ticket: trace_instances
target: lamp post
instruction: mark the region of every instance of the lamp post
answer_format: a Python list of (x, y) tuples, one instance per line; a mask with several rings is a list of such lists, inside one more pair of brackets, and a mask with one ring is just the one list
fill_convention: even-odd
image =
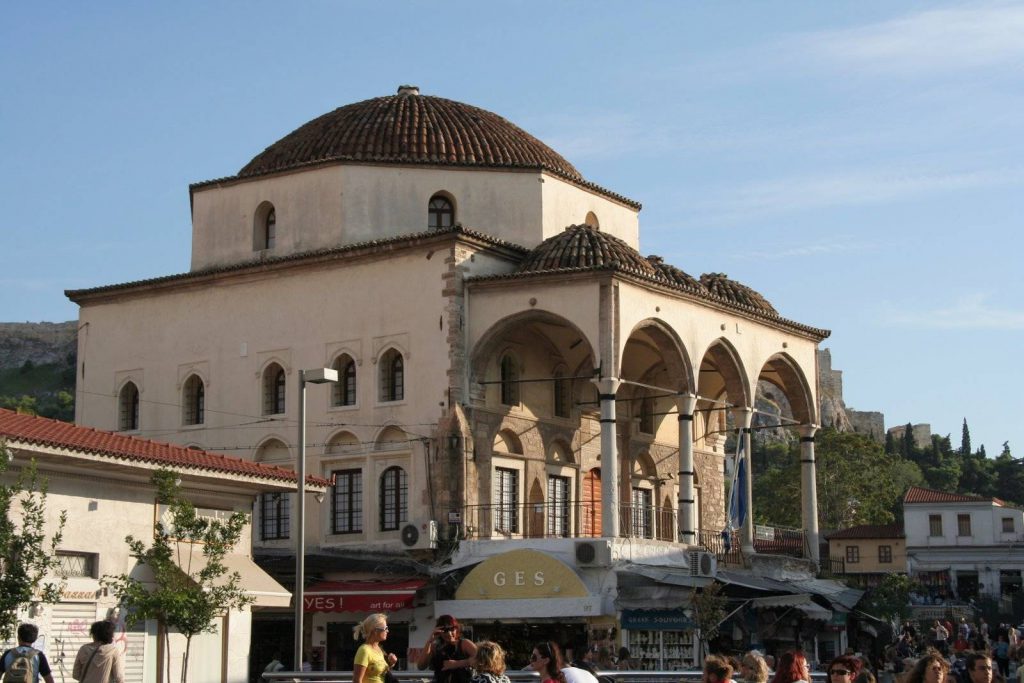
[(295, 633), (294, 640), (294, 670), (300, 672), (303, 660), (303, 645), (304, 589), (305, 571), (304, 567), (305, 551), (304, 535), (305, 529), (305, 473), (306, 423), (305, 419), (306, 399), (305, 387), (306, 383), (320, 384), (338, 382), (338, 371), (327, 367), (308, 370), (300, 370), (298, 374), (298, 420), (297, 499), (296, 512), (297, 516), (296, 539), (294, 606)]

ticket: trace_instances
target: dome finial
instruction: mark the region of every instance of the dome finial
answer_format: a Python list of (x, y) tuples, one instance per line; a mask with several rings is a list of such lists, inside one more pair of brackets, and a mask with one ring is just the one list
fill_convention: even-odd
[(420, 93), (419, 87), (414, 85), (399, 85), (397, 92), (398, 95), (407, 96), (411, 95), (418, 96)]

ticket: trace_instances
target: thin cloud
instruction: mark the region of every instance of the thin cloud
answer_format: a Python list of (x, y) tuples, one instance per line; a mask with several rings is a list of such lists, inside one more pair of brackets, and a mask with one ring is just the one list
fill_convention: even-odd
[(887, 203), (940, 192), (947, 192), (984, 187), (1024, 184), (1024, 169), (1019, 168), (939, 173), (913, 169), (899, 170), (888, 169), (855, 171), (776, 179), (751, 183), (698, 204), (694, 207), (706, 220), (733, 221), (756, 217), (829, 207)]
[(991, 305), (988, 301), (989, 295), (977, 293), (959, 298), (948, 306), (929, 310), (897, 308), (891, 304), (887, 304), (879, 317), (883, 324), (924, 329), (943, 329), (950, 330), (961, 329), (984, 330), (1024, 330), (1024, 310), (1013, 310)]
[(964, 7), (929, 10), (886, 21), (843, 30), (819, 32), (798, 40), (795, 46), (804, 48), (818, 56), (844, 64), (878, 71), (912, 73), (971, 69), (1024, 60), (1024, 4), (987, 3)]
[(812, 257), (845, 253), (872, 251), (878, 249), (875, 245), (843, 241), (803, 245), (795, 247), (776, 250), (769, 250), (734, 252), (730, 252), (729, 257), (735, 260), (753, 260), (757, 261)]

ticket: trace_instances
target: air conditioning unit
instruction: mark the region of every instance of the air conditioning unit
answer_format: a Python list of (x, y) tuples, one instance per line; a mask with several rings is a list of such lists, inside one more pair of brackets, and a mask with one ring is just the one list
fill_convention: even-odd
[(690, 576), (709, 577), (714, 577), (716, 573), (717, 563), (717, 559), (713, 553), (700, 551), (691, 551), (689, 554)]
[(406, 524), (401, 531), (401, 541), (406, 548), (411, 550), (428, 549), (434, 549), (437, 547), (438, 535), (438, 526), (436, 520), (431, 520), (418, 525), (414, 524)]
[(597, 540), (590, 541), (577, 541), (575, 544), (575, 555), (577, 567), (606, 567), (610, 565), (611, 561), (611, 550), (610, 545), (607, 541)]

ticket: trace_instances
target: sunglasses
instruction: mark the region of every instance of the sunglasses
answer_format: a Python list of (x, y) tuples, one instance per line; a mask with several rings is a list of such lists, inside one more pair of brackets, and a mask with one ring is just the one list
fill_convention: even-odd
[(450, 626), (448, 627), (443, 627), (440, 631), (447, 633), (452, 633), (457, 631), (457, 627)]
[(384, 632), (389, 631), (389, 627), (385, 626), (383, 627), (375, 627), (375, 630), (379, 632)]
[(853, 672), (845, 669), (834, 669), (829, 672), (830, 675), (845, 676), (849, 675)]

